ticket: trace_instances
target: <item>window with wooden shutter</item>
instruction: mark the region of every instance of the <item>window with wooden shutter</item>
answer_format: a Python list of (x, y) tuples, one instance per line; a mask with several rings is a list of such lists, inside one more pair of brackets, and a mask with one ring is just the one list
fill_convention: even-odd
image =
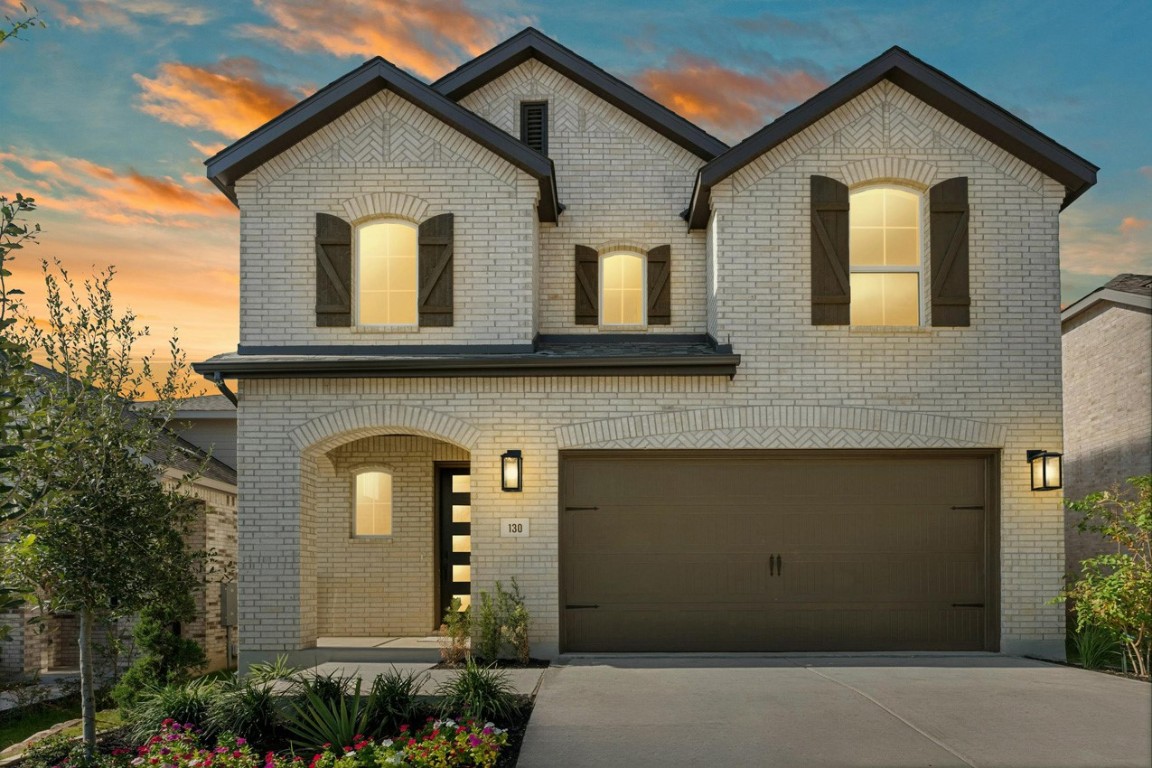
[(580, 245), (575, 245), (575, 325), (597, 325), (599, 321), (599, 255), (596, 249)]
[(546, 101), (522, 102), (521, 107), (520, 137), (523, 142), (533, 149), (542, 154), (547, 155), (548, 151), (547, 118), (548, 105)]
[(351, 297), (352, 253), (352, 226), (338, 217), (318, 212), (316, 219), (315, 247), (316, 253), (316, 326), (321, 327), (346, 327), (351, 325), (352, 304)]
[(849, 325), (851, 292), (849, 278), (849, 191), (847, 186), (831, 178), (814, 175), (810, 179), (811, 197), (811, 316), (813, 325)]
[(453, 213), (445, 213), (426, 220), (419, 225), (419, 291), (418, 300), (419, 326), (442, 327), (452, 326), (454, 321), (453, 300), (453, 260), (454, 218)]
[(670, 245), (661, 245), (647, 252), (647, 298), (648, 304), (647, 321), (648, 325), (671, 325)]
[(968, 181), (967, 177), (956, 177), (939, 183), (931, 188), (929, 193), (932, 306), (932, 326), (965, 327), (970, 325), (969, 246), (968, 232), (969, 222)]

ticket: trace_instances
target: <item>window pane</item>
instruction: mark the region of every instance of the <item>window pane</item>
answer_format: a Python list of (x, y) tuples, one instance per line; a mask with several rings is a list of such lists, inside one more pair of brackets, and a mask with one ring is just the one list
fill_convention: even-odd
[(467, 553), (471, 552), (471, 546), (470, 535), (452, 535), (452, 551), (458, 553)]
[(884, 226), (884, 213), (885, 189), (879, 188), (852, 193), (850, 200), (849, 219), (850, 227), (875, 226)]
[(386, 472), (364, 472), (356, 476), (355, 491), (354, 535), (366, 536), (392, 535), (392, 475)]
[(452, 505), (451, 512), (451, 519), (453, 523), (471, 523), (471, 509), (470, 505)]
[(602, 261), (601, 322), (607, 325), (617, 325), (621, 324), (638, 325), (644, 323), (644, 294), (643, 277), (644, 259), (636, 254), (622, 253), (605, 256)]
[(460, 599), (460, 610), (463, 611), (469, 608), (471, 604), (471, 598), (470, 594), (454, 594), (453, 597)]
[(471, 581), (470, 574), (470, 565), (452, 565), (452, 581), (458, 583), (468, 583)]
[(452, 476), (451, 484), (453, 493), (470, 493), (470, 474), (458, 474)]
[(387, 324), (412, 325), (416, 324), (417, 268), (417, 227), (409, 222), (384, 221), (365, 224), (356, 229), (358, 322), (362, 324)]
[(885, 225), (891, 227), (918, 227), (919, 211), (919, 196), (910, 192), (894, 189), (887, 189), (885, 193)]
[(894, 229), (890, 228), (885, 231), (886, 247), (886, 257), (885, 264), (899, 266), (919, 266), (919, 232), (915, 229)]
[(851, 266), (878, 266), (884, 264), (884, 230), (880, 228), (851, 228), (850, 233), (849, 256)]
[(919, 273), (853, 273), (851, 277), (851, 325), (919, 326)]

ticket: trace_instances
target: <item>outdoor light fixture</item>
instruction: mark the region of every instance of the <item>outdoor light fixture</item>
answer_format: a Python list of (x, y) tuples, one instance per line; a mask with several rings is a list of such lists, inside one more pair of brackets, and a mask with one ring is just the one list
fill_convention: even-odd
[(1054, 452), (1039, 450), (1028, 450), (1027, 459), (1031, 467), (1031, 486), (1033, 491), (1040, 491), (1057, 490), (1062, 488), (1062, 454)]
[(508, 450), (501, 456), (502, 490), (506, 492), (522, 492), (522, 452), (518, 450)]

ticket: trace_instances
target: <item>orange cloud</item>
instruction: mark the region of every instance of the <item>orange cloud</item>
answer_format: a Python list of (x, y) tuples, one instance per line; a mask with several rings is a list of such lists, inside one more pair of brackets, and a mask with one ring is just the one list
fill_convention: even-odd
[(647, 69), (633, 79), (638, 88), (689, 120), (699, 123), (723, 136), (740, 138), (759, 128), (769, 119), (820, 91), (827, 84), (823, 79), (801, 69), (787, 70), (775, 67), (765, 68), (760, 74), (752, 75), (725, 67), (708, 58), (681, 52), (675, 54), (666, 67)]
[(71, 3), (60, 0), (40, 0), (52, 20), (57, 21), (66, 26), (74, 26), (87, 29), (96, 29), (108, 27), (137, 31), (139, 20), (150, 19), (163, 23), (191, 26), (200, 26), (213, 19), (215, 14), (191, 2), (179, 2), (175, 0), (77, 0)]
[(513, 20), (498, 21), (468, 9), (462, 0), (395, 0), (386, 3), (375, 0), (331, 0), (324, 4), (309, 0), (255, 0), (255, 5), (271, 18), (272, 25), (244, 25), (239, 29), (242, 34), (274, 42), (295, 51), (324, 51), (338, 56), (371, 58), (378, 55), (422, 77), (433, 78), (459, 64), (463, 53), (472, 58), (491, 47), (502, 38)]
[(147, 176), (132, 169), (120, 171), (79, 158), (40, 158), (11, 149), (0, 153), (0, 182), (5, 189), (21, 189), (36, 197), (43, 209), (74, 213), (91, 220), (121, 225), (151, 224), (184, 228), (202, 225), (206, 219), (232, 219), (236, 213), (230, 203), (204, 180), (187, 178), (180, 182), (170, 177)]
[(201, 67), (174, 62), (162, 63), (155, 79), (138, 74), (133, 76), (142, 90), (139, 108), (144, 112), (166, 122), (186, 127), (209, 130), (231, 139), (241, 137), (283, 112), (298, 101), (299, 96), (284, 88), (270, 84), (262, 79), (260, 65), (248, 58), (227, 58), (213, 66)]
[(1119, 229), (1121, 233), (1127, 234), (1140, 231), (1146, 229), (1152, 221), (1132, 216), (1129, 216), (1122, 219)]
[(1061, 237), (1061, 267), (1067, 273), (1111, 277), (1121, 273), (1152, 274), (1152, 227), (1148, 226), (1149, 222), (1131, 217), (1135, 221), (1142, 221), (1143, 225), (1116, 228), (1112, 222), (1116, 219), (1109, 212), (1096, 210), (1086, 205), (1079, 209), (1074, 205), (1060, 215)]

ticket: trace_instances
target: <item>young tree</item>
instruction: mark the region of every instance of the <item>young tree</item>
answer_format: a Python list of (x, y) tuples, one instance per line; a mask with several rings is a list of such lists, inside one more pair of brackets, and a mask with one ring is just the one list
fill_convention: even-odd
[(1078, 525), (1079, 531), (1096, 533), (1117, 543), (1116, 553), (1097, 556), (1081, 562), (1081, 574), (1060, 596), (1073, 601), (1078, 631), (1090, 626), (1103, 628), (1122, 641), (1135, 673), (1146, 678), (1152, 665), (1152, 474), (1128, 479), (1136, 492), (1134, 498), (1112, 490), (1091, 494), (1081, 501), (1070, 501), (1067, 506), (1085, 515)]
[[(23, 325), (24, 343), (48, 364), (38, 372), (35, 410), (27, 413), (28, 429), (53, 434), (48, 450), (24, 452), (15, 457), (23, 477), (34, 479), (38, 492), (16, 497), (24, 502), (9, 526), (13, 535), (7, 547), (8, 561), (21, 589), (34, 593), (44, 612), (73, 612), (79, 617), (82, 715), (86, 749), (90, 755), (95, 742), (95, 682), (93, 674), (93, 630), (100, 621), (133, 615), (148, 607), (188, 605), (187, 596), (196, 587), (199, 555), (188, 550), (184, 541), (196, 503), (163, 479), (162, 471), (179, 445), (165, 430), (177, 399), (189, 391), (184, 358), (175, 339), (170, 343), (172, 363), (162, 375), (154, 377), (152, 356), (134, 357), (134, 348), (149, 330), (137, 330), (134, 313), (116, 314), (111, 293), (112, 268), (85, 282), (82, 294), (57, 262), (55, 273), (44, 263), (48, 316), (35, 323), (28, 317)], [(135, 413), (129, 405), (150, 392), (158, 397), (146, 414)]]

